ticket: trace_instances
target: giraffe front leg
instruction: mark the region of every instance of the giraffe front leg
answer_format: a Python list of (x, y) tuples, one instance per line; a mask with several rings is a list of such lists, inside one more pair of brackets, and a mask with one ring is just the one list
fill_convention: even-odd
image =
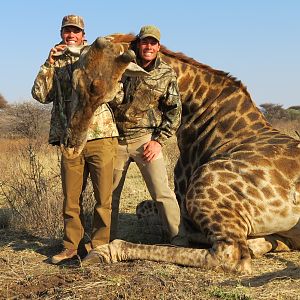
[(220, 265), (222, 269), (226, 271), (235, 272), (243, 274), (252, 274), (251, 259), (249, 249), (247, 245), (246, 240), (241, 239), (235, 240), (228, 240), (224, 239), (219, 241), (214, 242), (213, 246), (211, 249), (210, 253), (213, 254), (208, 261), (208, 264), (215, 265)]
[(91, 250), (87, 256), (82, 260), (82, 266), (87, 266), (104, 263), (113, 263), (118, 262), (124, 260), (126, 260), (126, 255), (123, 254), (123, 250), (122, 244), (127, 242), (125, 242), (121, 240), (114, 240), (114, 241), (108, 244), (102, 245), (95, 248)]

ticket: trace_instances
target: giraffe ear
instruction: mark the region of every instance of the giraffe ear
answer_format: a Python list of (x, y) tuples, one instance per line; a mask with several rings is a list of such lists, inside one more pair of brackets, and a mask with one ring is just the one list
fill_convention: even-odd
[(130, 77), (146, 76), (150, 76), (151, 75), (142, 68), (136, 64), (132, 62), (130, 62), (125, 70), (124, 75)]
[(120, 60), (126, 63), (131, 62), (136, 58), (136, 56), (133, 50), (129, 49), (127, 50), (120, 55), (119, 58)]

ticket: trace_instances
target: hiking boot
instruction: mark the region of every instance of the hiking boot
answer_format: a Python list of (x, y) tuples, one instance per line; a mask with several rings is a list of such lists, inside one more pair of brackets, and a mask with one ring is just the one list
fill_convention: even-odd
[(57, 264), (61, 262), (75, 257), (76, 255), (77, 257), (77, 250), (75, 249), (64, 249), (63, 251), (53, 256), (51, 260), (53, 264)]

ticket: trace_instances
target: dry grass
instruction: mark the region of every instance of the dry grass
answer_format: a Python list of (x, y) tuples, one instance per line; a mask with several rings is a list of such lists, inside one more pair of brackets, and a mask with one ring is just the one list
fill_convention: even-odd
[[(273, 125), (274, 127), (284, 133), (293, 137), (297, 139), (300, 139), (300, 136), (298, 135), (299, 133), (300, 135), (300, 120), (288, 121), (277, 120)], [(298, 134), (297, 133), (295, 132), (298, 132)]]
[(0, 201), (7, 209), (8, 205), (11, 209), (10, 227), (31, 231), (52, 237), (56, 237), (61, 234), (61, 228), (59, 219), (56, 214), (61, 210), (61, 194), (59, 168), (58, 156), (54, 149), (38, 140), (32, 141), (20, 140), (22, 141), (7, 140), (5, 148), (2, 148), (2, 156), (5, 162), (3, 165), (2, 172), (0, 176)]
[[(39, 172), (41, 181), (48, 187), (47, 192), (39, 201), (47, 202), (56, 202), (56, 207), (51, 210), (48, 205), (40, 207), (39, 218), (44, 214), (48, 217), (43, 219), (44, 227), (29, 212), (33, 209), (31, 201), (24, 202), (24, 195), (14, 196), (18, 202), (23, 213), (25, 208), (28, 220), (13, 215), (13, 224), (8, 228), (10, 216), (5, 207), (0, 210), (0, 220), (5, 219), (1, 216), (5, 214), (7, 219), (0, 230), (0, 299), (144, 299), (221, 299), (225, 300), (236, 299), (300, 299), (300, 281), (299, 252), (269, 254), (262, 258), (253, 260), (253, 274), (249, 276), (241, 276), (234, 274), (230, 274), (215, 270), (203, 270), (196, 268), (182, 267), (169, 264), (144, 261), (128, 262), (82, 268), (79, 260), (63, 266), (50, 265), (48, 258), (59, 249), (59, 230), (55, 233), (48, 232), (62, 227), (61, 208), (62, 200), (60, 186), (58, 160), (56, 150), (44, 144), (33, 145), (36, 157), (34, 161)], [(136, 242), (157, 242), (144, 234), (142, 226), (135, 216), (135, 207), (140, 201), (150, 198), (145, 185), (135, 165), (133, 163), (129, 170), (121, 200), (120, 232), (119, 237), (126, 240)], [(35, 182), (29, 175), (32, 170), (28, 161), (29, 147), (27, 141), (6, 141), (0, 147), (1, 154), (4, 162), (0, 176), (0, 181), (8, 186), (16, 188), (21, 181), (29, 186)], [(165, 149), (167, 156), (168, 170), (171, 177), (177, 153), (174, 139)], [(86, 196), (87, 202), (92, 200), (89, 189)], [(36, 200), (36, 190), (32, 189), (31, 197)], [(293, 135), (294, 129), (287, 128), (286, 133)], [(59, 222), (54, 225), (53, 218)], [(39, 163), (44, 167), (38, 169)], [(2, 197), (2, 204), (6, 199)]]

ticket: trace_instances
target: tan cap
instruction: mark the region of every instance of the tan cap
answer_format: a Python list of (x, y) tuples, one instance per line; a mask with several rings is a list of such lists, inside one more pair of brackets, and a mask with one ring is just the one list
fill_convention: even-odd
[(159, 41), (160, 41), (160, 31), (156, 26), (152, 25), (145, 25), (147, 26), (143, 26), (140, 30), (139, 35), (138, 34), (139, 39), (143, 39), (147, 37), (152, 37)]
[(63, 17), (61, 27), (62, 28), (69, 26), (74, 26), (79, 28), (83, 30), (84, 30), (84, 21), (82, 17), (80, 16), (72, 15), (68, 15)]

